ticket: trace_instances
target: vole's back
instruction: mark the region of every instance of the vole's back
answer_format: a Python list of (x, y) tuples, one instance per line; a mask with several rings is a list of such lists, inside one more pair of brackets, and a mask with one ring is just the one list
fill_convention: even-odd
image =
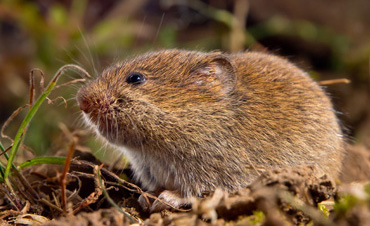
[[(238, 71), (238, 82), (235, 95), (246, 100), (241, 108), (244, 123), (248, 124), (247, 136), (250, 142), (258, 144), (249, 147), (256, 147), (249, 155), (250, 160), (256, 164), (256, 168), (270, 166), (269, 162), (273, 162), (272, 167), (279, 167), (309, 165), (316, 166), (317, 174), (327, 174), (335, 177), (339, 173), (343, 154), (343, 143), (342, 134), (330, 100), (320, 87), (305, 73), (289, 62), (279, 57), (258, 53), (248, 52), (231, 56)], [(252, 155), (254, 151), (259, 155)]]

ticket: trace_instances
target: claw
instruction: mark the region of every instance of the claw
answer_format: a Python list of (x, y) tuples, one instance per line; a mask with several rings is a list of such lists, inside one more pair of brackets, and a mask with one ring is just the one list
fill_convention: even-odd
[(191, 203), (189, 198), (185, 198), (181, 196), (179, 192), (175, 191), (166, 190), (162, 191), (158, 197), (158, 199), (154, 201), (152, 205), (150, 207), (150, 213), (159, 212), (163, 210), (170, 209), (172, 208), (170, 207), (179, 208), (186, 205), (190, 205)]
[(142, 194), (141, 194), (139, 198), (138, 199), (139, 204), (142, 209), (144, 212), (148, 212), (150, 209), (151, 204), (153, 201), (152, 199)]
[[(138, 201), (141, 207), (144, 212), (151, 212), (149, 213), (159, 212), (163, 210), (168, 210), (172, 208), (179, 208), (191, 204), (190, 200), (191, 199), (182, 197), (179, 192), (176, 191), (164, 190), (160, 192), (158, 198), (158, 199), (149, 198), (149, 197), (143, 194), (139, 197)], [(153, 195), (155, 195), (159, 193), (155, 192), (147, 192), (149, 193)]]

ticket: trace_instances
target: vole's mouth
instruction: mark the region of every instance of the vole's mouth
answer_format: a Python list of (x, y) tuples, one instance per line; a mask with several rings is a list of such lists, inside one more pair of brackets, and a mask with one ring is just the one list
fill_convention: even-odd
[(102, 137), (110, 143), (121, 146), (124, 145), (134, 145), (141, 142), (143, 138), (140, 134), (140, 129), (138, 129), (135, 118), (125, 111), (130, 109), (127, 105), (128, 101), (122, 101), (122, 99), (116, 98), (108, 94), (101, 95), (97, 97), (92, 95), (86, 95), (83, 91), (77, 96), (77, 100), (82, 111), (85, 122), (98, 136)]
[(85, 122), (89, 127), (95, 131), (97, 135), (101, 136), (107, 139), (108, 141), (116, 143), (116, 142), (118, 138), (118, 124), (117, 119), (116, 119), (110, 115), (98, 115), (93, 113), (95, 112), (90, 112), (92, 113), (83, 113), (83, 115)]

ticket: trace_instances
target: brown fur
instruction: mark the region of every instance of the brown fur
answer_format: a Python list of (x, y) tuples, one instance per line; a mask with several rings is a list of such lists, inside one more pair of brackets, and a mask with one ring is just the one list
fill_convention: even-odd
[[(77, 98), (91, 126), (102, 136), (127, 154), (137, 178), (150, 191), (165, 189), (179, 192), (185, 198), (218, 187), (228, 191), (233, 191), (245, 186), (253, 180), (262, 172), (269, 169), (313, 165), (317, 175), (327, 174), (335, 177), (339, 172), (341, 164), (343, 148), (343, 137), (329, 99), (318, 85), (305, 73), (284, 59), (263, 53), (248, 52), (236, 54), (226, 54), (218, 52), (205, 53), (195, 51), (173, 50), (164, 50), (143, 55), (108, 68), (95, 80), (79, 90)], [(126, 84), (126, 78), (132, 72), (142, 72), (146, 77), (146, 83), (138, 85)]]

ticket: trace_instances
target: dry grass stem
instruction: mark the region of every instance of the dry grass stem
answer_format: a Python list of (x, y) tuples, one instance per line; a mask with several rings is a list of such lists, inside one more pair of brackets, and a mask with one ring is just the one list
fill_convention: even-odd
[(48, 100), (48, 104), (54, 104), (56, 100), (60, 99), (63, 100), (65, 107), (66, 109), (68, 107), (67, 102), (67, 101), (64, 97), (60, 96), (59, 96), (54, 99), (45, 98)]
[(9, 140), (13, 143), (14, 141), (12, 138), (5, 134), (5, 130), (13, 119), (24, 109), (27, 107), (29, 107), (29, 104), (25, 104), (27, 105), (24, 105), (16, 109), (8, 118), (4, 123), (1, 129), (1, 137)]
[(30, 88), (29, 103), (29, 104), (31, 108), (35, 100), (35, 87), (34, 82), (35, 84), (34, 77), (34, 72), (36, 71), (40, 73), (40, 84), (41, 94), (44, 90), (44, 85), (45, 77), (43, 71), (41, 69), (35, 68), (36, 69), (32, 69), (29, 75)]
[(69, 140), (70, 143), (68, 153), (64, 166), (62, 174), (60, 179), (61, 187), (61, 192), (62, 206), (64, 211), (66, 211), (67, 203), (66, 189), (67, 177), (67, 172), (68, 174), (70, 168), (71, 162), (75, 149), (76, 145), (78, 141), (78, 138), (74, 136), (72, 136), (71, 132), (68, 130), (64, 124), (60, 124), (59, 126), (63, 132)]
[(75, 79), (71, 81), (64, 83), (60, 85), (55, 86), (54, 89), (55, 90), (62, 87), (68, 86), (72, 84), (75, 84), (80, 82), (84, 82), (87, 80), (83, 78), (81, 79)]
[(349, 84), (351, 81), (348, 79), (344, 79), (344, 78), (342, 79), (334, 79), (321, 81), (320, 80), (319, 85), (324, 86), (336, 84)]

